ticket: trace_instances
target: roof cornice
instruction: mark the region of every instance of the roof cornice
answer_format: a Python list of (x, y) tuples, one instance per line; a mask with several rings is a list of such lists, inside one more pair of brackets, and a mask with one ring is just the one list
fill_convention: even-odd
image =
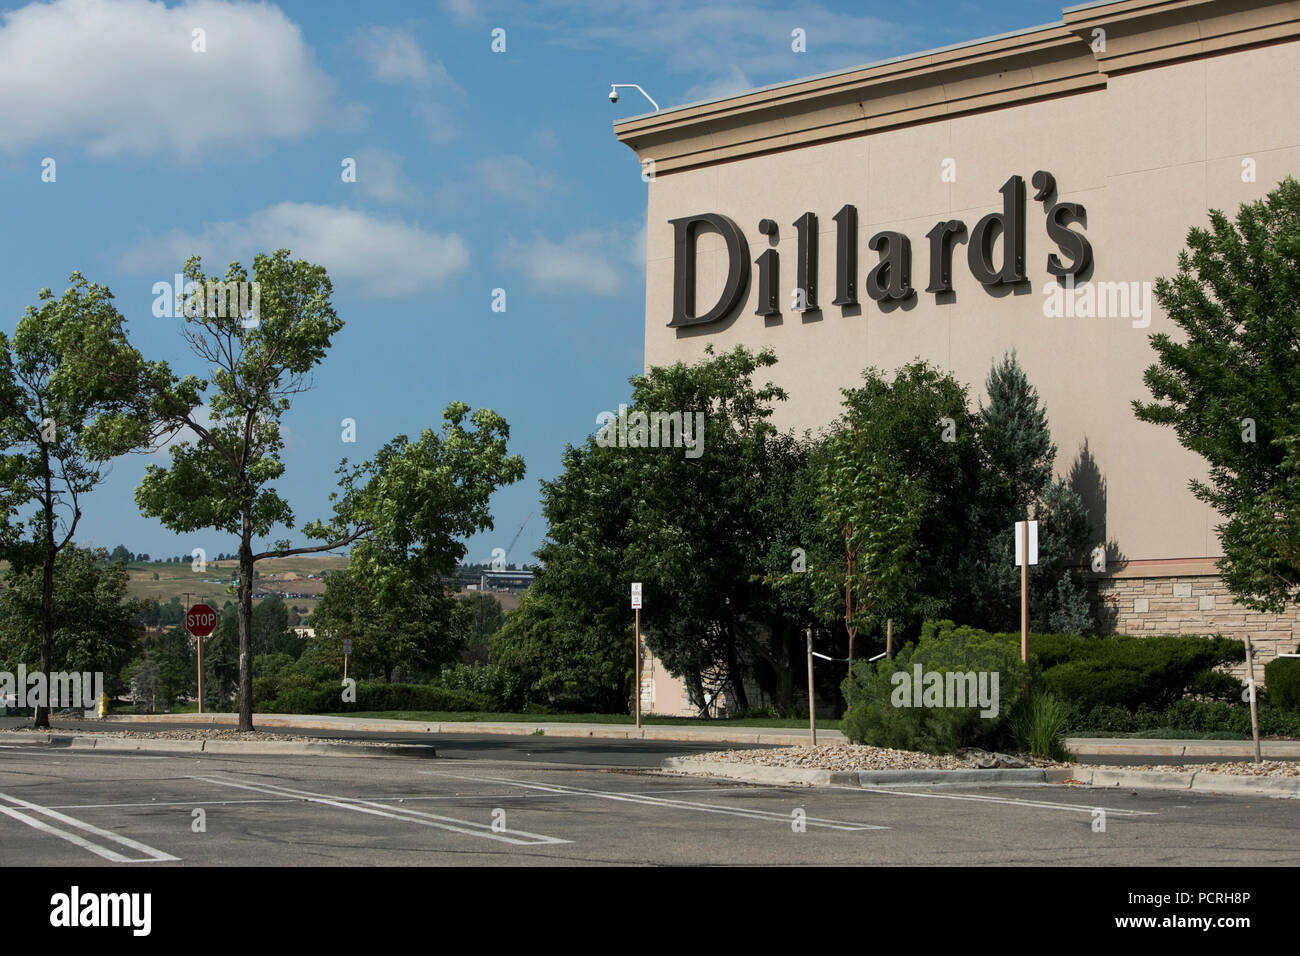
[[(642, 162), (653, 159), (655, 176), (748, 156), (1105, 87), (1109, 75), (1300, 36), (1300, 0), (1120, 0), (1110, 3), (1065, 9), (1060, 23), (748, 92), (737, 96), (629, 118), (613, 126), (618, 139), (634, 150)], [(1096, 29), (1105, 30), (1105, 44), (1094, 43)]]

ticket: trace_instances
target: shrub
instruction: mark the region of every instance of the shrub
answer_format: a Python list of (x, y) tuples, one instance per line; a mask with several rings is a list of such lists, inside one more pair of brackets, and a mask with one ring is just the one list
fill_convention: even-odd
[(1067, 749), (1064, 743), (1069, 721), (1068, 709), (1058, 700), (1049, 694), (1032, 693), (1021, 697), (1012, 711), (1009, 721), (1011, 735), (1020, 749), (1039, 757), (1057, 760), (1070, 760), (1073, 756)]
[(1193, 686), (1223, 692), (1228, 685), (1224, 675), (1208, 676), (1220, 665), (1245, 661), (1244, 643), (1222, 637), (1168, 636), (1141, 638), (1124, 635), (1090, 638), (1055, 635), (1030, 635), (1030, 652), (1041, 668), (1044, 688), (1084, 713), (1100, 705), (1120, 706), (1132, 711), (1144, 705), (1158, 711), (1195, 692)]
[[(970, 745), (994, 748), (1008, 738), (1007, 716), (1028, 684), (1029, 672), (1019, 658), (1019, 646), (1001, 636), (945, 622), (925, 624), (917, 644), (905, 646), (893, 660), (858, 663), (843, 689), (849, 704), (840, 728), (852, 741), (885, 747), (943, 754)], [(948, 673), (973, 672), (998, 675), (998, 714), (990, 718), (981, 717), (979, 706), (951, 707), (900, 706), (902, 682), (911, 683), (917, 666), (925, 673), (938, 672), (946, 686)]]
[[(355, 703), (344, 703), (342, 699), (342, 682), (311, 682), (297, 675), (289, 678), (263, 678), (260, 691), (264, 699), (259, 701), (259, 682), (255, 680), (254, 701), (258, 710), (265, 713), (335, 713), (351, 711), (477, 711), (489, 709), (483, 699), (471, 693), (430, 685), (390, 684), (379, 682), (357, 683)], [(274, 697), (264, 697), (272, 691), (276, 692)]]
[(1287, 711), (1300, 712), (1300, 658), (1276, 658), (1264, 667), (1265, 682), (1270, 702)]
[(453, 666), (444, 668), (437, 684), (448, 690), (473, 695), (484, 703), (483, 709), (509, 711), (518, 709), (524, 703), (524, 681), (517, 673), (509, 671), (497, 664), (469, 665), (459, 663)]

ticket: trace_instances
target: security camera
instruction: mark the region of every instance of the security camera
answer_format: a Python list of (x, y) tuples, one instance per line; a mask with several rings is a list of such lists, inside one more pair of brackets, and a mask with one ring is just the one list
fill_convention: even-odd
[(616, 88), (615, 90), (612, 87), (608, 95), (611, 103), (617, 103), (620, 95)]

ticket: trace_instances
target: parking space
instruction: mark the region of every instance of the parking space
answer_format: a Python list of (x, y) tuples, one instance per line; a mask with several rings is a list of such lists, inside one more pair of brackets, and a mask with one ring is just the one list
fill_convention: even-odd
[(1295, 864), (1300, 861), (1300, 801), (1156, 791), (1118, 791), (1060, 787), (883, 789), (809, 788), (752, 785), (663, 774), (638, 768), (511, 760), (416, 760), (399, 758), (176, 756), (71, 752), (48, 748), (0, 747), (0, 865), (358, 865), (559, 864), (1034, 864), (1119, 865)]

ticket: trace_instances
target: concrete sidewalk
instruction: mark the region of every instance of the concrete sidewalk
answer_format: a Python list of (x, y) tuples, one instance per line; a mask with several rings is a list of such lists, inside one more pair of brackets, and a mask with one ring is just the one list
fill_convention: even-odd
[[(386, 733), (472, 734), (651, 740), (779, 746), (807, 744), (809, 737), (806, 729), (772, 727), (657, 725), (603, 724), (535, 720), (519, 721), (433, 722), (312, 715), (254, 714), (254, 725), (260, 729), (293, 728), (305, 730)], [(1205, 740), (1134, 738), (1069, 738), (1066, 745), (1079, 756), (1152, 756), (1169, 763), (1185, 757), (1253, 758), (1253, 743), (1248, 740)], [(124, 724), (181, 723), (215, 726), (236, 726), (237, 714), (123, 715), (109, 718), (104, 725)], [(1260, 743), (1264, 759), (1300, 759), (1300, 740), (1266, 740)], [(817, 730), (818, 743), (837, 744), (848, 742), (840, 731)]]

